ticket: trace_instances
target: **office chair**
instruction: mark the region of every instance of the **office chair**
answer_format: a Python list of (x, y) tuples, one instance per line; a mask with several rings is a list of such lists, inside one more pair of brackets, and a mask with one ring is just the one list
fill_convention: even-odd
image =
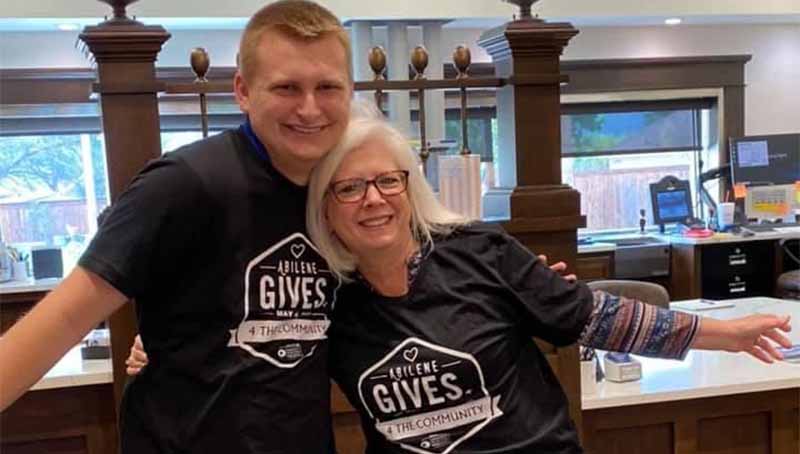
[(597, 280), (586, 284), (593, 290), (602, 290), (615, 295), (636, 299), (646, 303), (665, 308), (669, 308), (670, 297), (666, 289), (661, 285), (649, 282), (632, 280)]

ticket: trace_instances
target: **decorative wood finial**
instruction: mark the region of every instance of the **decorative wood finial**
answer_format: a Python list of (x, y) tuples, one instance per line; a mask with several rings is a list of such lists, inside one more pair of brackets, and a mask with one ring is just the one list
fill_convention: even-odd
[(113, 21), (120, 22), (124, 21), (126, 22), (131, 20), (126, 13), (126, 6), (133, 3), (139, 0), (98, 0), (109, 5), (113, 8), (113, 17), (110, 21), (115, 22)]
[(375, 46), (370, 49), (368, 56), (369, 63), (372, 70), (375, 76), (374, 77), (375, 80), (380, 80), (384, 79), (384, 73), (386, 69), (386, 55), (384, 49), (380, 46)]
[(521, 20), (532, 19), (531, 10), (531, 5), (539, 0), (503, 0), (508, 3), (515, 4), (520, 8), (520, 12), (519, 19)]
[(468, 47), (462, 45), (458, 45), (453, 54), (453, 61), (456, 68), (458, 72), (457, 78), (466, 78), (468, 69), (471, 63), (471, 53)]
[(428, 64), (428, 59), (429, 59), (427, 50), (422, 46), (416, 46), (411, 53), (411, 64), (415, 71), (415, 79), (424, 79), (424, 72)]
[(198, 47), (192, 49), (190, 57), (190, 63), (193, 71), (196, 77), (195, 82), (207, 82), (206, 75), (210, 65), (210, 59), (207, 52), (204, 48)]

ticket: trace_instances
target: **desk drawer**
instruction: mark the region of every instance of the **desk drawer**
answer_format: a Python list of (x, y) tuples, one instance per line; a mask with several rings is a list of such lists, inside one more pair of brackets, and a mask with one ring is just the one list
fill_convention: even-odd
[(773, 242), (767, 241), (755, 241), (746, 243), (735, 243), (703, 246), (702, 253), (702, 297), (714, 299), (735, 298), (754, 296), (771, 296), (774, 285), (775, 251)]
[(703, 274), (726, 276), (732, 274), (749, 274), (767, 270), (771, 273), (774, 266), (774, 244), (769, 241), (758, 241), (758, 242), (711, 245), (703, 246), (702, 251)]
[(576, 261), (576, 273), (578, 278), (584, 281), (602, 279), (608, 279), (612, 277), (614, 273), (614, 268), (613, 266), (614, 256), (612, 251), (607, 253), (589, 254), (580, 254)]

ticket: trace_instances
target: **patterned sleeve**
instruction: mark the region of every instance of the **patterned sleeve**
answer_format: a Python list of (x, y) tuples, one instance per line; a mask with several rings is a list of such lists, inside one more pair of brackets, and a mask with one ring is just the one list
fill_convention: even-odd
[(676, 359), (684, 359), (698, 332), (700, 321), (699, 316), (662, 308), (631, 299), (612, 295), (603, 291), (594, 291), (594, 308), (578, 342), (585, 346), (605, 350), (625, 352), (654, 357)]

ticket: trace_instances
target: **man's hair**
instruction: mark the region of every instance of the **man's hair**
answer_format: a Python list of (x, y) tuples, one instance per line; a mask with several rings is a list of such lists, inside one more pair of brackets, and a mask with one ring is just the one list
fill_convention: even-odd
[(431, 243), (433, 234), (447, 235), (459, 226), (469, 223), (468, 219), (445, 208), (438, 200), (421, 171), (418, 159), (407, 139), (386, 121), (378, 110), (355, 102), (351, 111), (351, 119), (341, 141), (316, 166), (310, 176), (306, 219), (307, 229), (320, 254), (327, 262), (331, 271), (346, 281), (350, 280), (349, 276), (358, 266), (357, 260), (331, 230), (326, 213), (326, 198), (330, 197), (328, 187), (335, 173), (346, 156), (370, 140), (379, 140), (383, 146), (379, 150), (386, 155), (387, 161), (394, 161), (399, 169), (409, 171), (407, 195), (411, 211), (411, 229), (413, 237), (420, 245)]
[(239, 70), (245, 80), (250, 81), (258, 66), (257, 50), (264, 32), (270, 30), (276, 31), (290, 38), (302, 40), (316, 40), (331, 35), (335, 36), (345, 49), (347, 60), (347, 72), (352, 81), (352, 72), (350, 65), (352, 52), (348, 34), (339, 20), (332, 12), (318, 4), (307, 0), (281, 0), (263, 7), (252, 16), (246, 26), (240, 41), (238, 60)]

